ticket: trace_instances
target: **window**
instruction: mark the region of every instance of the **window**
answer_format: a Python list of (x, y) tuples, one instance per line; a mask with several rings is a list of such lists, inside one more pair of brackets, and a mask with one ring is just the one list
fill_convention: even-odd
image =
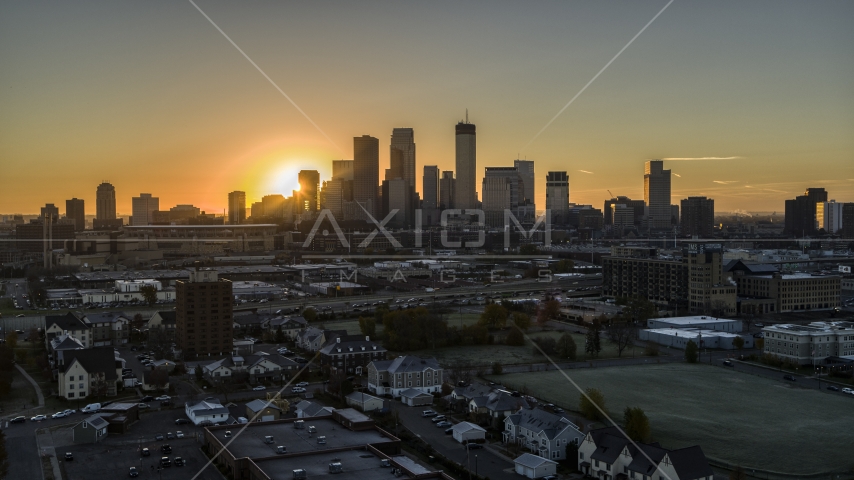
[(74, 388), (74, 384), (70, 384), (69, 387), (70, 390), (73, 390)]
[[(69, 394), (68, 392), (68, 397), (71, 398), (73, 398), (75, 396), (74, 392), (70, 392)], [(85, 428), (85, 424), (84, 422), (84, 426)], [(72, 386), (73, 388), (73, 385)]]

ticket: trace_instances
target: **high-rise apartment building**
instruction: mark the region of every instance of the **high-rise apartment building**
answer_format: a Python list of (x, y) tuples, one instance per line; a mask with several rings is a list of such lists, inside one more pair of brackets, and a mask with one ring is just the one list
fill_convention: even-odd
[(456, 172), (456, 178), (454, 208), (461, 209), (477, 209), (476, 174), (477, 170), (476, 159), (476, 125), (468, 123), (468, 117), (465, 122), (459, 122), (456, 126), (455, 134)]
[(86, 225), (85, 218), (84, 200), (82, 199), (73, 198), (66, 201), (66, 217), (74, 221), (75, 231), (80, 231), (84, 230)]
[(131, 222), (133, 226), (148, 225), (153, 224), (153, 212), (159, 210), (159, 197), (154, 197), (148, 193), (141, 193), (139, 197), (132, 197), (132, 213)]
[(712, 236), (714, 232), (714, 200), (698, 196), (681, 200), (681, 234), (685, 236), (705, 238)]
[(644, 186), (644, 199), (648, 208), (648, 225), (650, 229), (657, 230), (671, 229), (671, 171), (663, 169), (663, 160), (650, 160), (645, 163)]
[(824, 188), (808, 188), (804, 195), (785, 201), (785, 233), (798, 237), (806, 235), (814, 235), (817, 231), (816, 209), (819, 202), (826, 202), (828, 198), (827, 193)]
[(456, 192), (456, 181), (453, 171), (442, 171), (440, 180), (439, 181), (439, 209), (441, 210), (458, 208), (455, 206)]
[(844, 203), (837, 203), (834, 199), (826, 202), (818, 202), (816, 206), (817, 228), (822, 229), (827, 233), (834, 234), (841, 230), (843, 225), (843, 209)]
[(116, 219), (116, 196), (114, 186), (109, 183), (105, 182), (97, 186), (96, 195), (96, 220), (112, 220)]
[(364, 209), (357, 207), (356, 212), (356, 218), (367, 219), (366, 211), (375, 218), (378, 214), (379, 208), (378, 199), (379, 177), (379, 139), (366, 135), (359, 137), (354, 137), (354, 169), (353, 200), (361, 205)]
[(520, 203), (525, 203), (532, 206), (536, 211), (535, 202), (535, 176), (534, 161), (522, 160), (518, 159), (514, 161), (514, 166), (517, 170), (523, 182), (522, 192), (524, 198), (520, 200)]
[(569, 210), (569, 181), (567, 171), (551, 171), (547, 173), (546, 182), (546, 210), (550, 211), (552, 222), (559, 223), (564, 223), (566, 220), (566, 216)]
[(301, 170), (298, 175), (300, 190), (293, 196), (298, 199), (296, 206), (297, 213), (312, 212), (317, 212), (319, 209), (319, 198), (320, 176), (319, 172), (315, 170)]
[(228, 194), (228, 222), (233, 225), (237, 225), (245, 223), (246, 217), (246, 194), (242, 191), (233, 191)]
[(392, 165), (398, 162), (400, 170), (399, 177), (405, 179), (408, 185), (414, 190), (416, 184), (415, 180), (416, 176), (416, 146), (414, 142), (414, 130), (411, 128), (394, 128), (391, 138), (390, 151), (390, 158)]
[(184, 353), (185, 359), (200, 355), (215, 355), (231, 353), (233, 345), (232, 292), (232, 283), (225, 279), (218, 279), (216, 270), (192, 270), (188, 280), (176, 280), (176, 343)]
[(854, 238), (854, 203), (848, 202), (850, 203), (844, 203), (842, 209), (842, 231), (841, 235), (845, 238), (849, 239)]

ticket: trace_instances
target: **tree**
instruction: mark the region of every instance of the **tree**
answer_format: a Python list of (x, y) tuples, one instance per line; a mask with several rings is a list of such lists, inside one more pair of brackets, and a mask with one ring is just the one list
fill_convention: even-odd
[(202, 366), (197, 364), (194, 368), (194, 374), (197, 381), (202, 381), (203, 379), (203, 373)]
[(17, 347), (18, 335), (16, 331), (12, 330), (13, 331), (8, 332), (6, 336), (6, 343), (8, 344), (9, 348), (13, 350)]
[(757, 338), (754, 343), (755, 347), (761, 351), (764, 349), (764, 338)]
[(534, 344), (533, 351), (534, 355), (538, 355), (542, 354), (547, 355), (552, 355), (556, 353), (557, 349), (557, 343), (555, 339), (551, 337), (539, 337), (532, 340)]
[(565, 333), (557, 340), (557, 353), (560, 358), (575, 360), (577, 355), (577, 346), (573, 337), (569, 333)]
[(279, 325), (275, 332), (274, 341), (277, 344), (283, 343), (287, 340), (286, 339), (285, 335), (281, 327), (281, 325)]
[(733, 345), (736, 349), (741, 350), (744, 346), (744, 340), (741, 336), (737, 336), (733, 341)]
[(717, 317), (724, 317), (728, 314), (730, 309), (729, 305), (726, 301), (718, 299), (711, 302), (708, 309), (711, 315)]
[(531, 320), (529, 315), (528, 315), (523, 312), (513, 312), (512, 316), (512, 320), (515, 326), (524, 331), (525, 331), (529, 328), (531, 324)]
[(0, 344), (0, 398), (3, 398), (11, 392), (11, 388), (14, 365), (14, 356), (13, 351), (7, 344)]
[(508, 334), (505, 339), (505, 343), (509, 346), (523, 346), (525, 342), (524, 336), (520, 329), (512, 329)]
[(605, 330), (607, 338), (617, 347), (619, 357), (622, 353), (628, 346), (632, 345), (637, 336), (637, 330), (633, 324), (623, 319), (615, 318), (608, 325)]
[(157, 301), (157, 290), (155, 286), (151, 285), (145, 285), (140, 288), (140, 293), (146, 303), (150, 306), (154, 305)]
[(688, 363), (697, 363), (698, 359), (698, 346), (693, 340), (689, 340), (686, 346), (685, 351), (685, 358)]
[(0, 479), (3, 479), (7, 477), (9, 464), (8, 463), (8, 454), (6, 448), (6, 444), (5, 435), (4, 431), (0, 430)]
[(508, 314), (507, 310), (499, 304), (492, 304), (487, 305), (480, 317), (478, 324), (486, 327), (490, 329), (497, 329), (505, 327)]
[(145, 326), (146, 322), (142, 314), (138, 313), (134, 315), (131, 321), (131, 327), (133, 331), (142, 330)]
[(160, 368), (156, 368), (148, 374), (149, 383), (154, 385), (158, 389), (164, 389), (169, 382), (168, 376), (168, 372), (165, 370)]
[(747, 480), (747, 476), (745, 472), (741, 466), (736, 466), (730, 473), (729, 480)]
[(587, 388), (584, 393), (580, 395), (579, 407), (580, 411), (585, 418), (592, 420), (597, 420), (604, 419), (605, 403), (604, 396), (601, 391), (595, 388)]
[(360, 330), (363, 335), (368, 336), (375, 336), (376, 332), (376, 319), (372, 317), (362, 317), (360, 316), (358, 321)]
[(310, 307), (305, 309), (302, 313), (303, 318), (308, 322), (311, 323), (317, 320), (317, 311), (313, 308)]
[(637, 322), (641, 325), (645, 325), (647, 320), (657, 316), (657, 307), (651, 302), (645, 298), (641, 297), (631, 297), (626, 303), (624, 311), (630, 319)]
[(38, 330), (38, 329), (34, 327), (29, 329), (27, 337), (27, 341), (28, 341), (35, 345), (36, 344), (40, 342), (41, 342), (41, 335)]
[(492, 364), (492, 374), (495, 375), (501, 375), (503, 372), (503, 366), (497, 361)]
[(598, 320), (594, 320), (588, 329), (585, 341), (585, 352), (592, 357), (596, 357), (601, 351), (600, 329), (601, 327)]
[(555, 300), (549, 300), (543, 304), (538, 314), (538, 322), (541, 324), (545, 324), (549, 320), (558, 318), (560, 313), (560, 303)]
[(638, 407), (626, 407), (624, 414), (624, 426), (626, 434), (633, 440), (640, 442), (649, 442), (651, 438), (651, 430), (649, 420), (644, 411)]

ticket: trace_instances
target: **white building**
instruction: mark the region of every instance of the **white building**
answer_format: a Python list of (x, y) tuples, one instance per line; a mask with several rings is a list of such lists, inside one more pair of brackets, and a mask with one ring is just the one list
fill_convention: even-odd
[(229, 414), (229, 410), (218, 402), (217, 398), (209, 397), (204, 400), (195, 404), (189, 402), (185, 403), (185, 412), (189, 420), (193, 422), (197, 426), (203, 423), (208, 424), (215, 424), (227, 421)]
[(383, 409), (384, 401), (380, 398), (361, 392), (353, 392), (346, 396), (346, 401), (347, 405), (355, 408), (363, 412), (366, 412)]
[(458, 442), (464, 444), (468, 442), (474, 442), (478, 440), (485, 440), (485, 436), (486, 430), (475, 424), (466, 421), (455, 424), (452, 428), (452, 437)]
[(837, 203), (834, 199), (827, 202), (818, 202), (816, 205), (816, 212), (817, 228), (825, 230), (828, 234), (833, 234), (840, 230), (843, 226), (843, 218), (842, 211), (845, 203)]
[(764, 353), (801, 365), (818, 363), (831, 356), (840, 357), (854, 355), (854, 322), (848, 321), (837, 321), (833, 322), (814, 322), (807, 325), (779, 324), (763, 328), (764, 338)]
[(396, 398), (400, 396), (402, 392), (408, 389), (415, 389), (425, 393), (431, 394), (440, 392), (443, 381), (443, 369), (435, 358), (423, 359), (413, 356), (402, 356), (392, 360), (372, 361), (368, 366), (368, 390), (377, 395), (390, 395)]
[(685, 317), (661, 318), (648, 319), (647, 323), (647, 327), (651, 329), (666, 328), (676, 329), (685, 328), (690, 328), (739, 333), (743, 328), (741, 320), (734, 320), (718, 318), (710, 316), (687, 316)]
[(708, 348), (730, 350), (736, 349), (735, 338), (741, 338), (743, 342), (742, 348), (753, 348), (754, 340), (751, 335), (695, 328), (658, 328), (656, 329), (643, 329), (639, 331), (638, 339), (652, 342), (665, 346), (682, 349), (686, 348), (689, 341), (693, 341), (699, 348)]
[(583, 433), (570, 421), (566, 418), (537, 408), (527, 409), (522, 408), (516, 413), (510, 415), (504, 419), (503, 442), (508, 443), (516, 443), (528, 449), (534, 454), (555, 461), (566, 459), (566, 447), (570, 444), (580, 444), (584, 437)]
[(556, 472), (557, 462), (541, 457), (527, 453), (525, 453), (514, 460), (515, 472), (528, 478), (533, 479), (538, 479), (548, 475), (555, 475)]

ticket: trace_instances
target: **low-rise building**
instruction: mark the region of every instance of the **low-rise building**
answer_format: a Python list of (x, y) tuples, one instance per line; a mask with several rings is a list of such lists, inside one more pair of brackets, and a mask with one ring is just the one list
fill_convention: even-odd
[(167, 340), (174, 340), (176, 328), (176, 311), (157, 311), (149, 320), (146, 324), (150, 334), (152, 330), (164, 333)]
[(666, 449), (657, 444), (645, 444), (628, 440), (617, 427), (607, 427), (588, 432), (578, 449), (578, 470), (587, 475), (598, 478), (610, 478), (615, 479), (622, 475), (628, 478), (641, 479), (666, 478), (672, 480), (713, 480), (714, 474), (700, 446), (694, 446), (673, 450)]
[(264, 401), (259, 399), (255, 399), (246, 404), (246, 419), (262, 422), (277, 420), (281, 417), (282, 412), (280, 408), (273, 403)]
[(538, 456), (527, 453), (525, 453), (514, 459), (514, 468), (516, 473), (530, 479), (538, 479), (550, 475), (555, 475), (556, 472), (557, 462)]
[(476, 442), (485, 440), (486, 430), (479, 426), (470, 422), (465, 421), (455, 424), (452, 428), (452, 435), (453, 439), (460, 443)]
[(367, 365), (374, 361), (385, 360), (387, 352), (385, 348), (371, 341), (369, 336), (353, 335), (355, 336), (337, 336), (320, 349), (320, 363), (322, 367), (327, 367), (331, 373), (360, 374)]
[(87, 444), (96, 443), (106, 439), (108, 432), (108, 422), (99, 414), (95, 414), (85, 419), (72, 427), (72, 441), (76, 444)]
[(303, 400), (296, 405), (295, 412), (297, 418), (307, 418), (330, 415), (336, 409), (321, 404), (317, 402), (313, 402), (308, 400)]
[(367, 367), (368, 371), (368, 391), (378, 395), (390, 395), (395, 398), (399, 397), (404, 390), (415, 389), (428, 394), (441, 392), (444, 371), (435, 358), (424, 359), (414, 356), (402, 356), (392, 360), (376, 360), (369, 363)]
[(93, 344), (93, 346), (120, 346), (125, 344), (129, 341), (130, 331), (130, 317), (122, 312), (103, 312), (105, 313), (87, 314), (83, 319), (90, 327)]
[(112, 348), (92, 348), (88, 349), (65, 351), (63, 355), (63, 363), (57, 365), (58, 388), (58, 396), (68, 399), (81, 399), (90, 395), (97, 396), (115, 396), (117, 392), (117, 385), (121, 370), (121, 362), (116, 357)]
[(296, 335), (295, 343), (297, 347), (312, 352), (318, 351), (327, 341), (324, 331), (314, 327), (307, 327)]
[(50, 342), (55, 337), (63, 335), (69, 335), (80, 341), (84, 348), (91, 348), (93, 345), (92, 337), (90, 333), (91, 327), (80, 317), (71, 312), (68, 312), (64, 315), (47, 315), (45, 318), (45, 336), (46, 346), (50, 349)]
[(751, 335), (695, 328), (659, 328), (655, 329), (642, 329), (637, 333), (640, 340), (653, 342), (663, 346), (685, 349), (689, 341), (693, 341), (699, 348), (708, 348), (729, 350), (738, 349), (736, 338), (741, 340), (741, 348), (753, 348), (754, 339)]
[(506, 417), (504, 423), (503, 442), (518, 444), (529, 450), (535, 455), (555, 461), (566, 459), (566, 447), (571, 444), (579, 445), (585, 436), (574, 423), (565, 417), (545, 411), (539, 408), (524, 408)]
[(737, 285), (738, 297), (773, 299), (773, 304), (762, 304), (763, 311), (742, 312), (756, 314), (824, 310), (831, 310), (840, 306), (842, 275), (832, 275), (801, 273), (784, 274), (766, 265), (759, 266), (738, 260), (726, 265)]
[(415, 388), (410, 388), (402, 391), (400, 394), (400, 399), (402, 403), (408, 406), (423, 406), (432, 405), (435, 397), (431, 394), (427, 393)]
[(204, 400), (197, 403), (185, 402), (185, 413), (188, 419), (196, 425), (210, 425), (227, 422), (229, 414), (229, 410), (219, 402), (219, 400), (213, 397), (209, 397)]
[(242, 373), (247, 374), (242, 378), (252, 384), (276, 380), (281, 380), (299, 370), (299, 365), (293, 360), (276, 355), (233, 355), (210, 363), (201, 367), (203, 371), (203, 375), (209, 382), (214, 383), (230, 382)]
[(822, 363), (827, 357), (844, 357), (854, 355), (854, 322), (848, 321), (835, 321), (831, 322), (813, 322), (807, 325), (780, 324), (763, 327), (764, 341), (763, 353), (800, 365)]
[(651, 329), (666, 328), (673, 329), (692, 328), (737, 333), (742, 331), (742, 322), (737, 320), (718, 318), (711, 316), (690, 316), (686, 317), (654, 318), (647, 320), (647, 327)]
[(384, 405), (383, 399), (361, 392), (352, 392), (345, 397), (347, 405), (357, 409), (363, 412), (368, 412), (382, 409)]
[(268, 322), (268, 327), (270, 331), (275, 333), (276, 331), (281, 330), (287, 340), (294, 341), (300, 332), (307, 328), (308, 323), (303, 316), (277, 316)]
[(530, 408), (530, 406), (525, 398), (520, 395), (501, 389), (497, 389), (485, 396), (473, 397), (469, 403), (469, 412), (475, 418), (485, 416), (495, 425), (500, 425), (506, 417), (522, 408)]

